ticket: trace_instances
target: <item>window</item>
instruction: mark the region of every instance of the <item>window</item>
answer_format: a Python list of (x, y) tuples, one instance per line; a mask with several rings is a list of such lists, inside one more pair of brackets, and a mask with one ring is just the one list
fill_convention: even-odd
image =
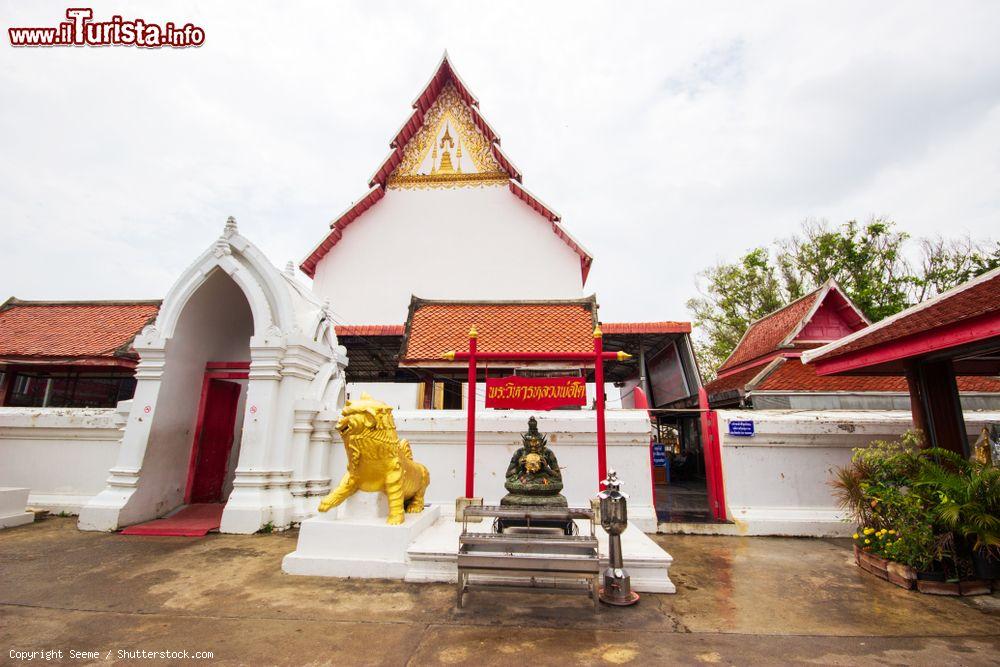
[(132, 398), (136, 383), (132, 373), (98, 372), (49, 372), (28, 370), (13, 372), (6, 401), (6, 406), (26, 407), (113, 407), (120, 401)]

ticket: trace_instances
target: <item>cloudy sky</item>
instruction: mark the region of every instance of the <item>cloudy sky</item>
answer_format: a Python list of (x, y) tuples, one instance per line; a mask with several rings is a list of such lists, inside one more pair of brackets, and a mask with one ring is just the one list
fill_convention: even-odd
[[(113, 15), (201, 25), (208, 36), (200, 49), (77, 48), (11, 49), (4, 30), (0, 60), (0, 298), (161, 298), (177, 274), (219, 233), (227, 214), (278, 264), (301, 259), (323, 235), (330, 220), (357, 198), (446, 47), (531, 190), (562, 214), (565, 225), (597, 256), (587, 289), (599, 293), (603, 319), (687, 319), (684, 301), (695, 293), (695, 275), (700, 269), (795, 231), (804, 218), (850, 219), (886, 214), (916, 236), (949, 233), (1000, 237), (1000, 3), (635, 3), (548, 2), (93, 3), (96, 19)], [(2, 27), (56, 25), (67, 3), (2, 1)]]

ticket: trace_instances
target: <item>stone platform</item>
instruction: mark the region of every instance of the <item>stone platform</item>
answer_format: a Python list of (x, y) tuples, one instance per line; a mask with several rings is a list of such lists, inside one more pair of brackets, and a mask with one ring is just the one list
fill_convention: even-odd
[[(422, 513), (406, 514), (404, 524), (392, 526), (385, 523), (389, 511), (383, 494), (358, 493), (346, 500), (343, 505), (302, 522), (296, 550), (283, 558), (282, 570), (288, 574), (352, 578), (404, 580), (410, 582), (455, 582), (457, 578), (457, 559), (458, 539), (463, 527), (450, 512), (444, 513), (439, 505), (428, 505)], [(632, 524), (621, 537), (626, 568), (631, 576), (632, 588), (638, 592), (673, 593), (677, 590), (668, 576), (673, 557)], [(598, 526), (597, 531), (602, 567), (607, 565), (608, 535)], [(578, 521), (579, 534), (589, 534), (589, 521)], [(470, 530), (488, 530), (487, 524), (470, 524)], [(513, 578), (496, 577), (498, 581), (513, 581)]]
[(30, 489), (25, 488), (0, 487), (0, 529), (18, 526), (34, 522), (34, 513), (26, 511)]
[(297, 550), (285, 556), (281, 568), (288, 574), (354, 578), (403, 579), (408, 571), (407, 549), (422, 532), (433, 525), (440, 515), (440, 507), (428, 505), (421, 513), (407, 514), (402, 525), (387, 525), (386, 520), (389, 511), (383, 494), (358, 493), (346, 500), (342, 506), (303, 521), (300, 527)]

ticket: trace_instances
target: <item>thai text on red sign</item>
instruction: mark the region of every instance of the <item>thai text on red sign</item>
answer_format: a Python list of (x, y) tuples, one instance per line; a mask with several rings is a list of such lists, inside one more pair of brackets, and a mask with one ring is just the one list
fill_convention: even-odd
[(510, 376), (502, 378), (490, 378), (486, 380), (486, 408), (502, 408), (546, 410), (566, 406), (582, 406), (586, 404), (586, 386), (584, 377), (534, 378)]

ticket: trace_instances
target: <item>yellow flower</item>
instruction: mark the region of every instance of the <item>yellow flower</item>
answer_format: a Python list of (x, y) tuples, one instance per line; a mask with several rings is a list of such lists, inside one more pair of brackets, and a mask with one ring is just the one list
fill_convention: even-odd
[(895, 535), (896, 533), (896, 531), (894, 530), (890, 530), (887, 532), (891, 535)]
[(872, 528), (865, 528), (863, 532), (865, 535), (869, 535), (875, 532), (876, 531)]
[(858, 533), (854, 533), (852, 537), (856, 540), (859, 538), (859, 534)]
[(866, 544), (870, 544), (871, 542), (871, 540), (869, 539), (865, 539), (864, 542)]

